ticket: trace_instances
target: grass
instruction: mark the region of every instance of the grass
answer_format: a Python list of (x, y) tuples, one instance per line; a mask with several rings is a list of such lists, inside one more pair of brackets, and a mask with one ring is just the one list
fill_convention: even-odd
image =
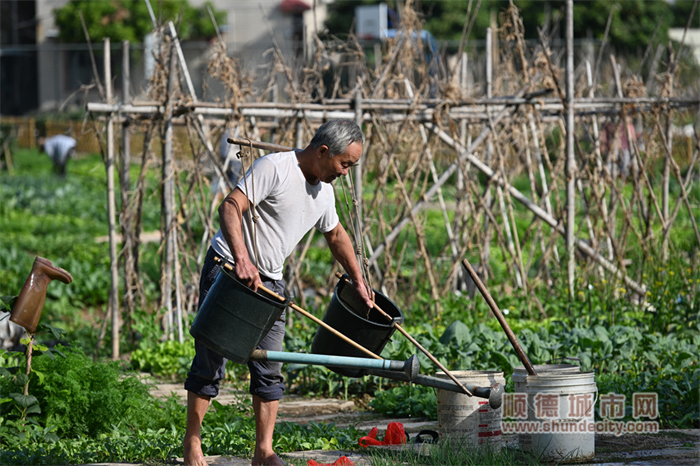
[[(451, 441), (433, 445), (429, 444), (400, 446), (372, 447), (359, 451), (353, 451), (349, 456), (343, 455), (354, 464), (361, 463), (376, 466), (388, 466), (399, 464), (406, 466), (495, 466), (510, 465), (525, 466), (542, 464), (535, 456), (509, 447), (493, 446), (489, 444), (477, 446), (463, 442)], [(311, 460), (315, 461), (311, 452), (308, 457), (300, 458), (284, 457), (290, 464), (296, 466), (307, 466)], [(346, 466), (339, 457), (333, 464), (340, 466)], [(319, 460), (332, 462), (332, 459)], [(344, 452), (337, 452), (339, 456)]]
[(540, 464), (537, 458), (523, 452), (509, 448), (501, 448), (488, 444), (484, 446), (475, 446), (464, 442), (450, 441), (432, 445), (425, 445), (417, 452), (411, 448), (397, 449), (374, 449), (369, 452), (370, 464), (374, 466), (386, 466), (396, 464), (411, 466), (435, 465), (448, 466), (532, 465)]

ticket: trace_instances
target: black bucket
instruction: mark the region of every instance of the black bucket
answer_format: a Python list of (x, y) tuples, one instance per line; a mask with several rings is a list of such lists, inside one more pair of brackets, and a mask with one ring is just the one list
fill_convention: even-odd
[(257, 293), (239, 281), (234, 273), (222, 268), (200, 308), (190, 330), (190, 334), (203, 343), (210, 349), (237, 363), (245, 363), (284, 311), (288, 304), (266, 294), (262, 291)]
[[(374, 308), (368, 314), (365, 304), (361, 301), (350, 284), (342, 278), (336, 286), (333, 296), (327, 308), (323, 321), (349, 338), (374, 353), (379, 355), (390, 339), (395, 330), (394, 325)], [(313, 341), (311, 351), (316, 354), (368, 358), (367, 354), (351, 345), (321, 326), (317, 331)], [(400, 325), (404, 319), (402, 311), (388, 298), (374, 289), (376, 304), (394, 319)], [(347, 377), (360, 377), (366, 374), (365, 370), (348, 368), (329, 367), (332, 371)]]

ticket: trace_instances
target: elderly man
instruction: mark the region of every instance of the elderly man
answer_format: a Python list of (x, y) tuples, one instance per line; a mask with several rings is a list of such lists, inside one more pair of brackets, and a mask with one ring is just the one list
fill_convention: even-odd
[[(330, 183), (344, 174), (361, 158), (364, 136), (359, 127), (351, 120), (332, 120), (322, 125), (304, 150), (269, 154), (255, 161), (253, 169), (224, 200), (219, 208), (220, 229), (213, 239), (201, 273), (199, 305), (201, 305), (218, 272), (214, 260), (217, 256), (233, 265), (240, 281), (255, 289), (261, 284), (281, 295), (284, 290), (282, 275), (284, 262), (307, 232), (314, 227), (322, 232), (332, 253), (349, 275), (359, 296), (371, 307), (372, 293), (363, 280), (351, 242), (337, 215), (333, 188)], [(187, 429), (184, 440), (184, 460), (186, 465), (205, 466), (201, 443), (201, 424), (211, 398), (218, 395), (219, 381), (224, 378), (225, 358), (195, 340), (196, 355), (184, 386), (188, 390)], [(252, 465), (284, 464), (272, 449), (272, 439), (279, 402), (284, 392), (284, 379), (281, 373), (281, 363), (249, 361), (248, 365), (251, 375), (250, 385), (256, 422), (256, 443)], [(286, 316), (283, 314), (260, 344), (259, 349), (282, 351)], [(253, 229), (249, 208), (259, 217)]]

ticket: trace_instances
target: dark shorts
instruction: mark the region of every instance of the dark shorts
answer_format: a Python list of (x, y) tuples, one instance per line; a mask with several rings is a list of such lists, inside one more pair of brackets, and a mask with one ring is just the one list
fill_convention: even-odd
[[(199, 395), (215, 397), (219, 394), (219, 382), (224, 378), (227, 359), (195, 339), (195, 347), (196, 353), (185, 383), (185, 389)], [(282, 398), (285, 387), (284, 378), (281, 373), (282, 363), (249, 361), (247, 364), (250, 372), (250, 393), (258, 396), (266, 401), (278, 400)], [(200, 284), (199, 306), (201, 306), (208, 291), (213, 284), (219, 272), (214, 259), (217, 255), (214, 250), (210, 247), (207, 253), (201, 275)], [(282, 351), (285, 331), (286, 310), (259, 345), (259, 349), (275, 351)], [(284, 295), (285, 286), (283, 280), (274, 280), (261, 276), (264, 285), (279, 295)]]

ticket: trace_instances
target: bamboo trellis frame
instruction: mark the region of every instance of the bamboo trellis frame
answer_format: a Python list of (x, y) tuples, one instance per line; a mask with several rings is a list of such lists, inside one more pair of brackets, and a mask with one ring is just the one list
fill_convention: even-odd
[[(166, 246), (166, 256), (187, 271), (175, 281), (178, 289), (196, 290), (198, 261), (215, 229), (214, 205), (204, 170), (208, 166), (221, 176), (224, 170), (211, 142), (224, 127), (236, 127), (244, 137), (259, 141), (263, 131), (272, 142), (244, 155), (253, 158), (280, 145), (298, 148), (324, 120), (349, 117), (364, 125), (367, 141), (361, 167), (355, 171), (357, 210), (362, 213), (356, 234), (368, 258), (367, 268), (376, 287), (408, 303), (422, 287), (417, 277), (427, 278), (433, 302), (453, 287), (464, 255), (483, 262), (483, 252), (493, 246), (488, 263), (480, 263), (482, 273), (507, 262), (513, 280), (503, 286), (519, 288), (536, 303), (534, 290), (552, 285), (552, 270), (573, 270), (561, 261), (580, 266), (574, 270), (582, 282), (593, 280), (596, 273), (623, 284), (630, 292), (643, 296), (646, 290), (638, 267), (629, 273), (628, 256), (638, 249), (648, 257), (658, 252), (666, 261), (670, 232), (681, 207), (689, 212), (698, 244), (700, 239), (689, 197), (699, 145), (696, 133), (692, 137), (683, 179), (670, 123), (673, 118), (700, 107), (700, 96), (679, 96), (678, 81), (664, 78), (658, 95), (648, 95), (637, 76), (616, 80), (615, 95), (603, 96), (591, 77), (589, 62), (570, 67), (567, 93), (563, 93), (563, 70), (544, 39), (536, 50), (524, 50), (515, 7), (511, 6), (500, 32), (498, 75), (492, 96), (472, 95), (451, 77), (437, 78), (418, 43), (399, 39), (388, 44), (382, 65), (369, 70), (361, 47), (353, 37), (343, 43), (317, 44), (316, 51), (303, 70), (290, 70), (278, 49), (268, 71), (266, 88), (257, 91), (254, 78), (243, 73), (222, 43), (216, 44), (208, 74), (222, 82), (227, 94), (223, 102), (202, 102), (197, 97), (172, 24), (161, 29), (161, 50), (148, 101), (93, 102), (86, 107), (93, 115), (110, 115), (114, 122), (132, 121), (148, 134), (170, 121), (186, 124), (193, 160), (174, 159), (175, 203), (165, 207), (169, 220), (164, 240), (181, 246), (177, 250)], [(334, 74), (332, 90), (326, 89), (322, 77), (329, 57), (340, 54), (348, 58), (355, 80), (347, 84)], [(133, 228), (138, 232), (142, 177), (122, 201), (122, 217), (133, 219)], [(616, 148), (624, 136), (637, 169), (627, 177), (616, 176)], [(286, 279), (302, 294), (301, 265), (312, 238), (307, 239), (291, 262)], [(438, 212), (445, 231), (444, 244), (424, 235), (430, 211)], [(265, 101), (284, 76), (288, 102)], [(195, 218), (205, 226), (205, 237), (193, 237), (187, 225)], [(635, 116), (645, 130), (635, 139), (625, 123)], [(661, 159), (669, 166), (660, 179), (648, 168)], [(182, 314), (193, 310), (192, 300), (176, 298), (176, 306)], [(416, 18), (404, 22), (404, 38), (421, 27)], [(681, 193), (675, 200), (665, 187), (673, 175)], [(515, 186), (520, 175), (526, 176), (531, 198)], [(566, 198), (575, 200), (573, 215), (565, 222)], [(523, 209), (516, 215), (515, 205), (523, 205), (530, 225), (522, 233)], [(407, 257), (407, 240), (414, 241), (418, 257)], [(484, 158), (491, 139), (494, 153), (488, 164)], [(559, 235), (570, 238), (575, 252), (566, 248)], [(581, 285), (569, 276), (569, 288), (572, 293)], [(154, 156), (146, 145), (142, 160)], [(170, 293), (164, 293), (163, 304), (171, 303)], [(453, 206), (445, 192), (463, 207)], [(569, 145), (556, 138), (565, 133)], [(607, 151), (600, 145), (605, 132)], [(317, 95), (333, 94), (331, 98), (313, 98)], [(164, 83), (174, 83), (169, 92)], [(372, 184), (364, 181), (372, 173)], [(176, 212), (181, 221), (172, 222)]]

